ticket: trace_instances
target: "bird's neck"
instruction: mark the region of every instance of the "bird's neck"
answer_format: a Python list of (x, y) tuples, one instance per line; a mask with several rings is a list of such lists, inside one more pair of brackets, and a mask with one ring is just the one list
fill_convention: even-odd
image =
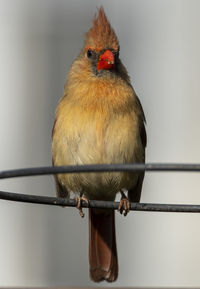
[(65, 95), (73, 100), (74, 105), (78, 105), (82, 107), (87, 110), (88, 109), (92, 111), (99, 110), (108, 110), (119, 111), (124, 109), (126, 110), (130, 110), (133, 103), (133, 97), (134, 93), (132, 87), (127, 83), (123, 79), (115, 77), (92, 77), (90, 76), (83, 80), (79, 78), (73, 77), (72, 79), (68, 78), (67, 84), (65, 88)]

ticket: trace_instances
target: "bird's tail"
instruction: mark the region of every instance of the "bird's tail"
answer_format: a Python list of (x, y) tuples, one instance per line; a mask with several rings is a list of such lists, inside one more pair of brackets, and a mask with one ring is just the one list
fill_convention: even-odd
[(104, 211), (92, 209), (89, 209), (89, 230), (90, 234), (89, 239), (89, 251), (90, 273), (90, 278), (95, 282), (99, 282), (105, 280), (109, 282), (112, 282), (116, 280), (118, 275), (118, 263), (116, 243), (115, 228), (115, 214), (113, 210), (108, 210)]

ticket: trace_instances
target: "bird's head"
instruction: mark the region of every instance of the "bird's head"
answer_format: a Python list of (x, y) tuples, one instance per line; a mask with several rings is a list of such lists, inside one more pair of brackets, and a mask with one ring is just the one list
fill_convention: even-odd
[(117, 37), (106, 16), (102, 6), (95, 15), (93, 22), (93, 26), (90, 29), (86, 34), (85, 43), (82, 55), (85, 59), (87, 63), (91, 68), (92, 72), (93, 72), (97, 75), (102, 75), (106, 71), (112, 72), (117, 71), (118, 67), (119, 57), (119, 45)]

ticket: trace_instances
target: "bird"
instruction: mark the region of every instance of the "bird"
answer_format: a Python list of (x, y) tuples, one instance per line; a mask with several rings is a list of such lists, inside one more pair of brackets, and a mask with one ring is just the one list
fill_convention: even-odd
[[(119, 56), (120, 46), (117, 36), (108, 19), (102, 5), (94, 15), (92, 26), (86, 34), (84, 44), (78, 57), (74, 60), (68, 73), (64, 89), (64, 93), (57, 106), (52, 133), (52, 164), (56, 166), (71, 165), (133, 163), (144, 163), (147, 138), (145, 129), (146, 123), (144, 112), (140, 101), (132, 87), (128, 73)], [(81, 205), (82, 201), (95, 200), (114, 201), (118, 192), (122, 194), (118, 210), (126, 216), (130, 207), (130, 202), (139, 202), (144, 178), (144, 172), (122, 172), (116, 172), (57, 174), (55, 180), (58, 198), (70, 198), (71, 192), (75, 194), (80, 215), (84, 216)], [(92, 281), (97, 282), (103, 281), (114, 282), (118, 276), (118, 257), (117, 253), (114, 210), (89, 208), (89, 255), (90, 277)]]

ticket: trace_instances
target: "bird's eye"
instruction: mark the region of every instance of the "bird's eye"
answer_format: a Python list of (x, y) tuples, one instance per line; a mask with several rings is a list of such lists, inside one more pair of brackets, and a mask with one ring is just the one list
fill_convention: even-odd
[(93, 56), (94, 53), (95, 52), (90, 49), (88, 49), (87, 52), (87, 57), (90, 58)]

